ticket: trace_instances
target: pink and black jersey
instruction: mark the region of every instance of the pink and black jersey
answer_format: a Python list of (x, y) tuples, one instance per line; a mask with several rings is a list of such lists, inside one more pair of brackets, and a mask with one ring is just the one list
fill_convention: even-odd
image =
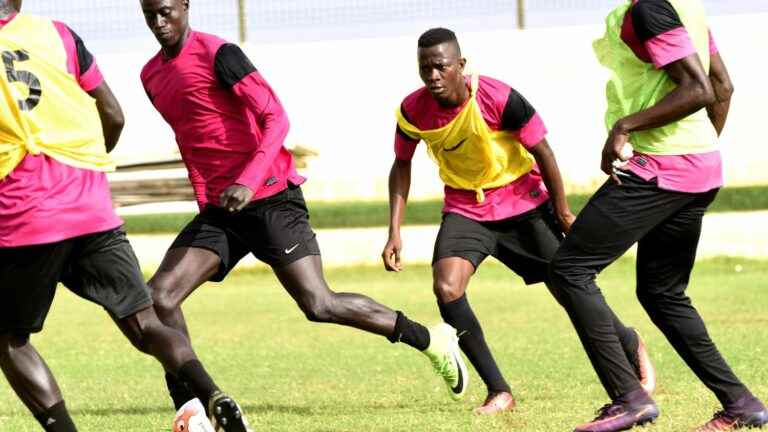
[(239, 47), (210, 34), (190, 30), (187, 41), (178, 56), (169, 59), (160, 51), (146, 64), (141, 73), (141, 79), (147, 94), (155, 107), (172, 128), (201, 209), (208, 203), (218, 206), (220, 193), (233, 184), (247, 185), (254, 193), (254, 200), (273, 195), (285, 189), (289, 182), (299, 185), (305, 180), (297, 174), (292, 156), (283, 146), (289, 127), (288, 118), (277, 96)]
[[(488, 221), (504, 219), (518, 215), (537, 207), (546, 201), (549, 196), (537, 168), (531, 171), (506, 186), (484, 191), (486, 200), (478, 204), (474, 191), (460, 190), (445, 186), (445, 198), (444, 213), (456, 213), (478, 221)], [(522, 145), (528, 149), (532, 148), (545, 138), (547, 131), (541, 118), (529, 102), (517, 91), (499, 80), (480, 75), (476, 98), (484, 119), (490, 129), (511, 131)], [(464, 105), (450, 109), (442, 107), (436, 102), (426, 88), (422, 87), (405, 98), (401, 105), (401, 111), (408, 122), (423, 130), (440, 128), (454, 119), (463, 109)], [(400, 160), (412, 160), (418, 141), (410, 138), (397, 127), (395, 135), (395, 157)], [(470, 77), (465, 77), (468, 87)]]
[[(57, 161), (44, 154), (36, 155), (28, 154), (16, 168), (0, 182), (0, 247), (13, 247), (51, 243), (83, 235), (110, 230), (122, 225), (122, 221), (113, 210), (110, 190), (105, 173), (70, 166)], [(104, 79), (93, 57), (79, 36), (64, 24), (54, 21), (67, 55), (67, 69), (78, 81), (82, 90), (88, 92), (100, 86)], [(0, 30), (15, 17), (13, 15), (0, 21)]]
[[(678, 14), (668, 0), (635, 0), (625, 16), (621, 31), (622, 40), (626, 43), (640, 60), (652, 64), (658, 69), (696, 53), (695, 47)], [(703, 192), (722, 186), (723, 182), (721, 155), (719, 151), (705, 153), (684, 155), (654, 155), (636, 154), (630, 161), (629, 170), (646, 180), (656, 178), (659, 188), (669, 190), (694, 193)], [(709, 44), (710, 54), (718, 53), (713, 37), (710, 32)]]

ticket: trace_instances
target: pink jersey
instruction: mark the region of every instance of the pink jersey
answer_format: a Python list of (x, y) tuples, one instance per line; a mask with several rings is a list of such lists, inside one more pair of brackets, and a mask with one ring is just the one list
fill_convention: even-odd
[[(627, 14), (622, 27), (622, 38), (639, 59), (652, 64), (659, 69), (671, 63), (696, 53), (695, 47), (674, 8), (665, 0), (636, 0)], [(651, 155), (636, 153), (626, 168), (646, 180), (656, 179), (660, 189), (692, 193), (705, 192), (723, 185), (722, 161), (720, 151), (707, 152), (709, 153), (681, 155)], [(709, 38), (710, 55), (718, 52), (715, 42), (710, 31)]]
[[(478, 221), (489, 221), (506, 219), (533, 209), (546, 202), (549, 196), (538, 170), (535, 166), (532, 171), (524, 175), (507, 185), (497, 188), (485, 190), (485, 200), (478, 204), (475, 191), (461, 190), (445, 186), (445, 196), (444, 213), (456, 213)], [(523, 146), (529, 149), (541, 142), (545, 137), (547, 131), (539, 115), (523, 96), (503, 82), (481, 75), (477, 95), (477, 101), (485, 121), (491, 130), (505, 130), (512, 131)], [(423, 87), (405, 98), (401, 106), (401, 111), (411, 124), (422, 130), (439, 128), (449, 123), (465, 106), (448, 109), (441, 107), (424, 87)], [(395, 148), (396, 158), (402, 160), (411, 160), (419, 141), (411, 139), (398, 128), (395, 135)], [(469, 87), (469, 76), (466, 83)]]
[(187, 41), (178, 56), (169, 59), (160, 51), (146, 64), (141, 73), (141, 80), (152, 103), (172, 128), (201, 209), (208, 203), (218, 206), (220, 194), (228, 187), (235, 184), (247, 186), (254, 192), (253, 200), (271, 196), (287, 188), (288, 182), (298, 185), (306, 180), (297, 174), (292, 156), (282, 145), (289, 128), (288, 118), (279, 100), (270, 87), (239, 48), (215, 36), (191, 30)]
[[(110, 190), (105, 173), (65, 165), (41, 153), (37, 156), (27, 155), (17, 167), (0, 182), (0, 247), (13, 247), (51, 243), (83, 235), (110, 230), (122, 225), (122, 221), (113, 210)], [(68, 56), (67, 69), (78, 81), (83, 91), (90, 91), (102, 84), (103, 78), (94, 59), (85, 47), (82, 40), (63, 23), (54, 22)], [(0, 29), (13, 19), (14, 15), (0, 22)]]

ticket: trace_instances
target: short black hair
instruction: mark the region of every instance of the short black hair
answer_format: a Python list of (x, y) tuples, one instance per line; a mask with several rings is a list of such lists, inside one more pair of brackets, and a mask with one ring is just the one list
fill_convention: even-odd
[(440, 27), (436, 28), (432, 28), (423, 33), (418, 40), (418, 48), (429, 48), (444, 43), (449, 42), (454, 43), (460, 55), (460, 47), (456, 36), (454, 32), (445, 28)]

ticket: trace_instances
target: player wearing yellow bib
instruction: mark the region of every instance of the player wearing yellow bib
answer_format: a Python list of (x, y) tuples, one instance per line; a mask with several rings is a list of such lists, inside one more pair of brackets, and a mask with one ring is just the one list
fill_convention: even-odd
[[(723, 183), (718, 137), (727, 117), (732, 90), (729, 76), (708, 29), (702, 0), (635, 0), (624, 2), (608, 15), (605, 35), (593, 44), (599, 61), (612, 73), (606, 92), (608, 108), (605, 119), (609, 134), (602, 152), (602, 170), (612, 177), (598, 190), (578, 216), (571, 231), (551, 261), (550, 284), (561, 297), (594, 368), (610, 399), (595, 419), (576, 427), (575, 432), (609, 432), (625, 430), (654, 420), (660, 413), (653, 399), (645, 392), (623, 354), (620, 337), (610, 325), (615, 316), (595, 282), (596, 275), (637, 243), (636, 288), (641, 305), (687, 365), (723, 405), (723, 410), (695, 431), (708, 432), (760, 426), (768, 422), (768, 410), (735, 375), (718, 350), (686, 292), (693, 267), (704, 214)], [(635, 153), (623, 154), (623, 149), (630, 142)]]
[[(423, 140), (429, 154), (438, 166), (440, 176), (445, 184), (445, 203), (442, 222), (435, 245), (433, 260), (433, 286), (442, 318), (458, 330), (460, 346), (486, 385), (488, 396), (482, 405), (474, 411), (478, 414), (493, 414), (513, 409), (515, 403), (510, 386), (502, 375), (485, 340), (483, 330), (468, 301), (466, 291), (470, 278), (486, 257), (494, 256), (521, 277), (527, 285), (546, 281), (548, 263), (574, 218), (567, 203), (557, 163), (545, 137), (546, 129), (537, 112), (519, 92), (498, 80), (485, 76), (463, 74), (464, 62), (455, 34), (448, 29), (436, 28), (425, 32), (418, 40), (418, 60), (420, 76), (425, 86), (407, 96), (397, 111), (397, 127), (395, 137), (395, 159), (390, 175), (390, 235), (382, 255), (387, 271), (402, 271), (400, 253), (403, 247), (400, 232), (410, 185), (411, 159), (419, 142)], [(637, 334), (616, 319), (612, 324), (621, 336), (627, 359), (636, 366), (637, 375), (651, 389), (653, 385), (653, 373), (642, 343)]]
[(122, 112), (83, 41), (67, 26), (57, 21), (18, 13), (22, 1), (0, 0), (0, 53), (5, 71), (0, 78), (0, 366), (10, 385), (47, 432), (76, 432), (55, 378), (30, 341), (30, 334), (41, 332), (59, 282), (76, 294), (105, 308), (121, 330), (138, 349), (156, 357), (167, 371), (189, 386), (226, 431), (246, 432), (237, 404), (219, 390), (205, 371), (183, 334), (162, 324), (155, 314), (149, 292), (132, 249), (121, 229), (122, 222), (114, 212), (105, 172), (115, 167), (107, 152), (116, 146), (123, 124)]

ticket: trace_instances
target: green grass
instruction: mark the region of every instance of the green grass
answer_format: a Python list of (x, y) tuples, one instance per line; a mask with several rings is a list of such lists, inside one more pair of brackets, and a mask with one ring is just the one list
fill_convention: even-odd
[[(383, 338), (352, 329), (307, 322), (270, 272), (260, 271), (233, 273), (225, 283), (206, 285), (186, 302), (185, 308), (196, 349), (218, 383), (237, 398), (259, 431), (492, 431), (503, 430), (548, 432), (570, 430), (576, 423), (586, 420), (607, 400), (566, 317), (541, 285), (526, 287), (504, 267), (492, 261), (482, 266), (470, 287), (470, 297), (502, 370), (513, 386), (519, 405), (514, 413), (493, 418), (477, 418), (470, 413), (485, 395), (475, 372), (465, 402), (451, 402), (441, 381), (433, 375), (425, 357), (401, 344), (391, 345)], [(42, 334), (32, 339), (58, 378), (80, 431), (116, 430), (141, 432), (168, 430), (173, 413), (165, 393), (161, 367), (152, 359), (134, 351), (99, 309), (61, 289)], [(699, 263), (689, 292), (709, 325), (709, 331), (738, 375), (761, 397), (768, 400), (768, 311), (765, 294), (768, 290), (768, 262), (723, 259)], [(621, 260), (602, 275), (600, 282), (616, 311), (626, 322), (641, 329), (658, 369), (659, 388), (656, 398), (664, 414), (648, 432), (685, 431), (709, 418), (718, 405), (713, 396), (698, 382), (643, 313), (633, 296), (634, 273), (631, 261)], [(427, 266), (410, 266), (401, 274), (386, 273), (378, 268), (351, 268), (328, 271), (327, 278), (335, 290), (361, 292), (406, 311), (411, 318), (430, 324), (439, 319), (430, 287), (430, 272)], [(36, 423), (4, 381), (0, 379), (0, 432), (38, 431)], [(736, 263), (744, 268), (736, 273)]]
[[(383, 201), (373, 202), (308, 202), (313, 227), (317, 229), (330, 228), (349, 228), (387, 226), (389, 212), (388, 203)], [(768, 186), (749, 187), (727, 188), (722, 191), (710, 208), (711, 212), (768, 210)], [(177, 233), (194, 217), (194, 213), (174, 213), (172, 214), (140, 215), (124, 216), (128, 233), (138, 234), (145, 233)], [(406, 225), (420, 225), (439, 224), (441, 215), (442, 201), (438, 200), (414, 201), (408, 203)], [(574, 212), (581, 210), (591, 195), (587, 194), (573, 194), (569, 196), (569, 204)]]

